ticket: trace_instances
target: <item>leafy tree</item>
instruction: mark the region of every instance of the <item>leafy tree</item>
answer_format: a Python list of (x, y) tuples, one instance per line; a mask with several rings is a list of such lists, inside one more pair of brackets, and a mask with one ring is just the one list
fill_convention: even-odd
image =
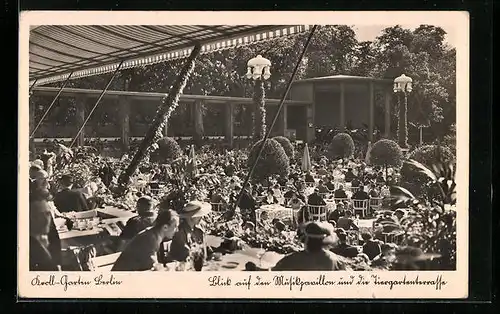
[(291, 143), (289, 139), (283, 136), (277, 136), (272, 139), (276, 140), (282, 146), (286, 154), (291, 161), (294, 157), (295, 153), (295, 149), (293, 145)]
[[(289, 159), (280, 143), (273, 139), (267, 139), (263, 150), (253, 175), (256, 181), (263, 181), (274, 175), (285, 177), (288, 175), (290, 166), (289, 165)], [(251, 167), (255, 162), (258, 152), (263, 144), (263, 139), (254, 144), (250, 152), (248, 160), (248, 166)]]
[(177, 142), (172, 138), (168, 137), (164, 137), (157, 142), (158, 147), (155, 151), (151, 153), (151, 160), (152, 160), (164, 163), (174, 160), (178, 158), (182, 155), (182, 150)]
[(444, 44), (445, 32), (442, 28), (429, 25), (421, 25), (413, 31), (404, 29), (399, 26), (390, 27), (383, 30), (381, 35), (375, 40), (374, 45), (376, 52), (376, 65), (375, 76), (393, 79), (403, 73), (413, 78), (413, 90), (408, 99), (408, 117), (410, 124), (416, 127), (444, 124), (442, 128), (447, 132), (453, 118), (444, 120), (444, 115), (450, 116), (455, 107), (455, 66), (456, 62), (454, 50)]
[(401, 149), (396, 142), (387, 139), (383, 139), (376, 142), (373, 146), (370, 152), (370, 164), (379, 166), (383, 166), (386, 170), (387, 175), (387, 168), (392, 166), (393, 167), (401, 167), (403, 162), (403, 155)]
[(349, 134), (345, 133), (340, 133), (335, 135), (330, 143), (328, 152), (330, 157), (335, 160), (338, 159), (348, 159), (352, 157), (354, 153), (355, 148), (353, 139)]
[(356, 56), (356, 50), (358, 43), (354, 30), (349, 25), (328, 25), (318, 29), (311, 41), (307, 55), (307, 62), (306, 77), (315, 77), (342, 74), (349, 74), (355, 62)]

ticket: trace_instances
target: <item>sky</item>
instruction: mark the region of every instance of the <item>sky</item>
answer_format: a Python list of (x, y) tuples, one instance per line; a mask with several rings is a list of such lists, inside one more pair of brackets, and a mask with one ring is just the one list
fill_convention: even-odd
[[(381, 34), (382, 30), (388, 27), (392, 27), (395, 25), (355, 25), (353, 28), (357, 35), (358, 41), (372, 41)], [(447, 33), (445, 38), (445, 42), (451, 46), (456, 48), (456, 42), (455, 31), (452, 27), (444, 25), (434, 25), (440, 27), (444, 29)], [(413, 30), (420, 25), (401, 25), (402, 28), (409, 29)]]

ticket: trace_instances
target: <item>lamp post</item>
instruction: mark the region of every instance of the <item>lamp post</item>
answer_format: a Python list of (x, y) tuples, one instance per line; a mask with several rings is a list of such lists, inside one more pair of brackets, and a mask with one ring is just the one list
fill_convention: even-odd
[(268, 59), (264, 58), (260, 55), (249, 60), (247, 64), (247, 69), (246, 78), (254, 80), (254, 91), (253, 98), (255, 106), (254, 126), (253, 131), (253, 137), (255, 141), (262, 139), (266, 133), (266, 122), (265, 95), (264, 80), (269, 79), (271, 75), (270, 70), (271, 63)]
[(412, 90), (412, 79), (404, 74), (394, 79), (394, 93), (398, 94), (403, 92), (404, 98), (404, 102), (401, 104), (398, 96), (399, 110), (398, 135), (398, 142), (399, 146), (403, 149), (408, 149), (407, 137), (408, 133), (407, 126), (407, 96)]

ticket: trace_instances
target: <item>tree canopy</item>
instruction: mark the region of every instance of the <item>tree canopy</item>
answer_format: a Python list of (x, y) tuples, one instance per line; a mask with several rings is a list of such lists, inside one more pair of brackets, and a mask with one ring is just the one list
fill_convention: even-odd
[[(295, 79), (333, 75), (353, 75), (392, 79), (404, 73), (413, 78), (414, 88), (408, 99), (408, 124), (415, 126), (433, 126), (436, 131), (433, 138), (442, 137), (451, 132), (451, 125), (455, 123), (456, 52), (454, 48), (448, 46), (445, 41), (446, 32), (442, 28), (430, 25), (421, 25), (413, 30), (403, 28), (398, 25), (386, 28), (372, 41), (358, 41), (354, 27), (347, 25), (330, 25), (320, 27), (315, 34)], [(249, 45), (218, 51), (200, 56), (196, 62), (195, 69), (183, 93), (190, 94), (252, 97), (253, 82), (245, 77), (247, 61), (259, 54), (271, 60), (271, 77), (266, 83), (266, 98), (281, 98), (308, 34), (297, 34), (291, 36), (273, 39)], [(110, 89), (121, 90), (125, 88), (124, 80), (129, 79), (128, 89), (132, 91), (144, 91), (167, 92), (172, 84), (184, 60), (180, 59), (122, 71), (112, 84)], [(111, 74), (70, 81), (68, 87), (103, 89)], [(175, 114), (179, 117), (186, 114), (188, 106), (180, 106)], [(219, 110), (214, 107), (204, 109), (204, 114)], [(239, 115), (239, 110), (244, 111), (249, 110), (241, 106), (234, 115)]]

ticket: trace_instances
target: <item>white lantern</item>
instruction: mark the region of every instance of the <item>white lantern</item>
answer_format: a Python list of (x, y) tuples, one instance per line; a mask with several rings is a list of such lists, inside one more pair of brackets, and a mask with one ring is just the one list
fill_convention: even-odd
[(261, 79), (261, 78), (265, 80), (269, 79), (271, 75), (270, 70), (271, 63), (268, 59), (264, 58), (260, 55), (258, 55), (258, 56), (249, 60), (247, 64), (248, 68), (248, 70), (246, 76), (248, 79), (253, 78), (254, 80)]
[(412, 90), (412, 78), (407, 76), (404, 74), (402, 74), (402, 75), (394, 79), (394, 92), (411, 92)]

